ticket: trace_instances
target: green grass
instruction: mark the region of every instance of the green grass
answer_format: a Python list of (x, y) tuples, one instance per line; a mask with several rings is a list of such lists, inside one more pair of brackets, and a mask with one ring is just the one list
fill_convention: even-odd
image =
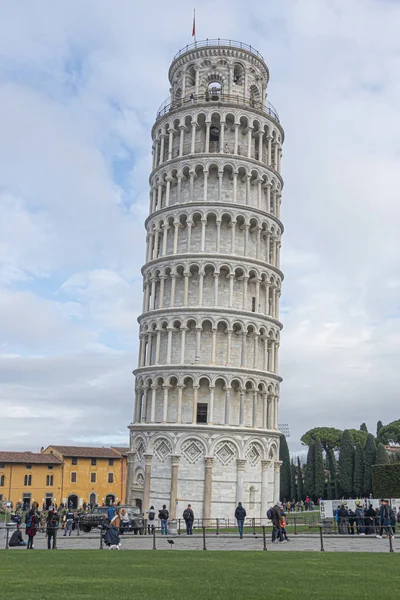
[(398, 600), (400, 583), (399, 558), (396, 554), (346, 553), (254, 552), (150, 551), (132, 551), (110, 552), (72, 550), (55, 552), (41, 551), (10, 550), (0, 552), (1, 597), (11, 600), (74, 600), (78, 598), (86, 600), (162, 600), (264, 600), (268, 598), (323, 600), (339, 598), (343, 600), (371, 599)]

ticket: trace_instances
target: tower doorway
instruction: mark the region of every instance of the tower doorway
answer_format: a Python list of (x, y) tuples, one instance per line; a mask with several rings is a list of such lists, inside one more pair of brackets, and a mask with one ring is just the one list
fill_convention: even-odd
[(78, 496), (74, 494), (72, 494), (68, 496), (67, 503), (68, 508), (76, 510), (78, 507)]

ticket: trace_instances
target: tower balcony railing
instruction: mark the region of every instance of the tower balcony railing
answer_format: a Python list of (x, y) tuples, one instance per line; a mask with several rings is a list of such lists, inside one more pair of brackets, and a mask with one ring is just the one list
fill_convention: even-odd
[(190, 95), (175, 100), (171, 102), (170, 98), (164, 101), (157, 111), (156, 121), (161, 117), (177, 109), (189, 107), (192, 104), (219, 104), (223, 103), (230, 104), (239, 104), (265, 113), (279, 123), (279, 116), (274, 106), (269, 102), (264, 103), (240, 94), (234, 94), (224, 93), (219, 90), (211, 90), (197, 95), (192, 93)]
[(176, 55), (174, 56), (173, 61), (175, 60), (187, 52), (201, 48), (208, 47), (228, 47), (240, 49), (247, 51), (257, 56), (260, 60), (264, 61), (263, 56), (255, 49), (251, 46), (247, 44), (235, 40), (223, 39), (218, 38), (216, 39), (208, 39), (194, 42), (194, 43), (187, 45), (178, 51)]

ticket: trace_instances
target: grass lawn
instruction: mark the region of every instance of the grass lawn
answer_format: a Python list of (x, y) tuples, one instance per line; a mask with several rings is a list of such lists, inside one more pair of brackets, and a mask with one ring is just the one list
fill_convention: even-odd
[(72, 550), (55, 552), (41, 551), (10, 550), (0, 552), (0, 573), (1, 597), (10, 600), (64, 600), (69, 599), (106, 600), (158, 600), (256, 600), (270, 598), (320, 600), (330, 599), (398, 600), (400, 581), (399, 556), (395, 554), (328, 553), (320, 554), (293, 552), (236, 552), (132, 551), (110, 552)]

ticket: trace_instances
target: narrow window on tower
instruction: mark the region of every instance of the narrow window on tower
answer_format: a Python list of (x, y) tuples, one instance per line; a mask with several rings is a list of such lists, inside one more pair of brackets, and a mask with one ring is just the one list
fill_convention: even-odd
[(198, 403), (197, 406), (197, 417), (196, 422), (199, 423), (207, 423), (208, 421), (207, 417), (208, 415), (208, 404), (204, 403)]
[(252, 312), (255, 312), (256, 310), (256, 298), (254, 297), (252, 297)]

